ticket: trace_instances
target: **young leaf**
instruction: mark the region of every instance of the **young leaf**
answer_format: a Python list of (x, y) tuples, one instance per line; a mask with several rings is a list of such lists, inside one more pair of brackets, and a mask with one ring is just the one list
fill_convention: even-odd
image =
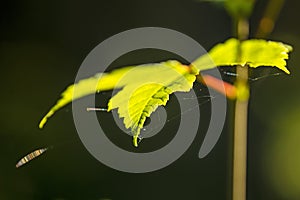
[[(133, 67), (126, 67), (121, 69), (115, 70), (109, 74), (107, 73), (101, 73), (97, 74), (94, 76), (80, 81), (76, 84), (71, 85), (61, 94), (61, 98), (57, 102), (40, 121), (39, 128), (43, 128), (48, 119), (49, 118), (58, 110), (69, 103), (77, 99), (94, 93), (108, 90), (112, 90), (113, 88), (117, 88), (122, 86), (120, 85), (116, 85), (121, 77), (128, 71)], [(74, 92), (74, 88), (76, 88), (76, 95)]]
[(242, 18), (249, 17), (251, 14), (254, 6), (255, 0), (199, 0), (197, 1), (203, 2), (207, 2), (212, 3), (217, 6), (221, 6), (225, 8), (229, 15), (230, 15), (235, 18), (239, 18), (244, 17)]
[(226, 0), (225, 3), (225, 7), (228, 13), (233, 17), (238, 19), (239, 18), (246, 18), (250, 16), (252, 12), (254, 6), (255, 0)]
[(125, 81), (126, 85), (123, 89), (110, 99), (108, 106), (108, 111), (118, 108), (119, 117), (124, 119), (125, 128), (130, 128), (133, 134), (133, 142), (136, 147), (137, 145), (137, 139), (140, 133), (140, 129), (142, 128), (147, 117), (148, 117), (161, 105), (165, 106), (169, 98), (169, 94), (177, 91), (186, 92), (191, 89), (196, 78), (195, 74), (191, 74), (189, 68), (176, 61), (169, 61), (162, 63), (153, 65), (146, 67), (138, 67), (131, 70), (119, 81), (121, 82)]
[[(248, 40), (241, 42), (234, 38), (228, 40), (224, 43), (221, 43), (213, 47), (209, 52), (209, 54), (202, 56), (196, 60), (192, 63), (198, 70), (203, 70), (215, 67), (216, 66), (226, 66), (241, 65), (243, 66), (247, 63), (249, 67), (255, 68), (261, 66), (267, 66), (276, 67), (282, 70), (288, 74), (290, 74), (289, 70), (286, 67), (286, 63), (285, 59), (288, 59), (288, 52), (292, 51), (292, 47), (288, 45), (284, 44), (280, 42), (268, 41), (258, 39), (254, 39)], [(239, 47), (241, 54), (240, 60), (237, 59), (238, 51)]]
[[(70, 86), (62, 93), (62, 97), (50, 110), (41, 121), (39, 127), (42, 128), (47, 121), (47, 119), (53, 115), (55, 111), (74, 100), (90, 94), (106, 90), (110, 90), (116, 88), (121, 88), (123, 89), (110, 99), (108, 106), (108, 111), (117, 108), (120, 118), (124, 117), (124, 123), (127, 128), (131, 128), (134, 138), (134, 145), (137, 146), (137, 139), (145, 121), (146, 117), (149, 117), (151, 113), (155, 111), (158, 106), (165, 105), (169, 98), (169, 94), (170, 94), (176, 91), (188, 91), (191, 89), (196, 78), (197, 72), (194, 68), (183, 65), (179, 62), (173, 60), (160, 63), (143, 65), (135, 67), (128, 67), (115, 70), (109, 73), (103, 73), (80, 81), (76, 84)], [(75, 88), (76, 88), (76, 92), (74, 93)]]
[[(133, 134), (133, 143), (137, 147), (137, 139), (147, 117), (159, 107), (157, 106), (166, 105), (170, 94), (177, 91), (186, 92), (191, 89), (199, 71), (208, 69), (219, 66), (232, 65), (243, 65), (247, 64), (251, 67), (268, 66), (275, 66), (289, 74), (289, 70), (285, 67), (286, 63), (285, 59), (288, 59), (288, 54), (292, 49), (292, 47), (279, 42), (275, 42), (255, 39), (241, 42), (236, 39), (228, 39), (225, 43), (216, 45), (210, 52), (194, 61), (190, 66), (186, 66), (177, 61), (172, 60), (160, 63), (128, 67), (115, 70), (109, 73), (101, 73), (89, 78), (80, 81), (76, 84), (69, 86), (62, 94), (61, 98), (50, 110), (40, 122), (39, 127), (42, 128), (49, 118), (59, 109), (72, 101), (87, 95), (98, 92), (121, 87), (121, 91), (111, 98), (108, 104), (108, 111), (114, 109), (118, 109), (119, 117), (124, 119), (124, 123), (127, 128), (130, 128)], [(242, 53), (239, 60), (237, 58), (239, 48)]]

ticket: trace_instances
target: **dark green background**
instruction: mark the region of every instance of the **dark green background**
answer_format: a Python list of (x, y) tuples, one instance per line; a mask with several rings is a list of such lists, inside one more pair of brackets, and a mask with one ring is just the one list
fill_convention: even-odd
[[(155, 172), (143, 174), (131, 174), (117, 171), (103, 165), (90, 155), (80, 141), (75, 129), (70, 106), (63, 109), (41, 130), (37, 129), (39, 120), (58, 98), (61, 91), (69, 84), (73, 82), (77, 71), (85, 56), (98, 44), (109, 37), (122, 31), (138, 27), (153, 26), (174, 29), (190, 36), (207, 49), (232, 36), (231, 20), (222, 7), (190, 0), (114, 1), (48, 1), (28, 0), (26, 1), (7, 1), (1, 5), (1, 43), (0, 50), (1, 82), (0, 153), (1, 157), (0, 178), (0, 199), (175, 199), (230, 199), (231, 169), (231, 124), (226, 127), (219, 141), (211, 153), (205, 158), (201, 160), (197, 157), (205, 132), (201, 131), (188, 151), (178, 160), (166, 168)], [(248, 199), (300, 199), (300, 173), (299, 154), (300, 150), (299, 121), (299, 85), (300, 81), (298, 47), (300, 43), (299, 13), (300, 1), (286, 1), (270, 39), (283, 41), (295, 47), (287, 66), (293, 74), (267, 78), (253, 83), (249, 117), (248, 176)], [(16, 162), (24, 155), (34, 149), (52, 145), (52, 149), (31, 163), (19, 169), (15, 169)], [(137, 54), (116, 63), (122, 65), (169, 59), (167, 54), (150, 54), (143, 57)], [(258, 21), (262, 14), (266, 1), (261, 0), (257, 3), (251, 22), (251, 34), (255, 33)], [(209, 118), (209, 106), (203, 104), (201, 118)], [(227, 123), (232, 124), (232, 102), (229, 102), (228, 118)], [(120, 143), (133, 149), (130, 136)], [(140, 145), (148, 146), (146, 138)], [(283, 186), (293, 185), (287, 191)], [(116, 143), (120, 142), (116, 136)], [(292, 171), (292, 175), (285, 174)]]

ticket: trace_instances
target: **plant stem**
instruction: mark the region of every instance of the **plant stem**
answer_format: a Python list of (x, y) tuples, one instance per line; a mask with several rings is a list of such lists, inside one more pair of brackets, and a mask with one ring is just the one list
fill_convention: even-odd
[(235, 114), (234, 137), (234, 144), (233, 172), (233, 200), (245, 200), (246, 198), (246, 176), (247, 154), (247, 117), (248, 101), (236, 101)]
[[(233, 151), (233, 200), (246, 200), (246, 185), (247, 163), (247, 132), (248, 110), (248, 99), (249, 95), (248, 78), (248, 66), (237, 66), (237, 78), (235, 83), (238, 89), (238, 93), (235, 108), (234, 134)], [(244, 40), (248, 38), (249, 30), (249, 25), (247, 19), (239, 19), (236, 24), (237, 34), (239, 40)], [(240, 50), (238, 56), (239, 58), (242, 52)]]

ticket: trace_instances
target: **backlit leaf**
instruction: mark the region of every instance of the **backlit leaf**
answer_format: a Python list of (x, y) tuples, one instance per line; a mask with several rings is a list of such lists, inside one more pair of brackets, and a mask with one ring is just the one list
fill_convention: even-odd
[(169, 95), (177, 91), (186, 92), (191, 89), (199, 71), (221, 66), (247, 65), (254, 68), (261, 66), (270, 66), (277, 67), (287, 73), (290, 73), (286, 67), (286, 59), (288, 59), (288, 54), (292, 49), (292, 47), (279, 42), (260, 40), (254, 39), (241, 42), (236, 39), (230, 39), (223, 43), (219, 44), (210, 50), (208, 54), (204, 55), (197, 59), (189, 66), (184, 65), (177, 61), (171, 60), (165, 62), (159, 63), (136, 66), (126, 67), (106, 73), (100, 73), (92, 77), (82, 80), (75, 84), (70, 86), (62, 93), (61, 97), (40, 122), (39, 127), (42, 128), (47, 121), (56, 111), (72, 101), (93, 93), (119, 88), (121, 90), (112, 97), (108, 104), (108, 111), (118, 109), (119, 118), (124, 118), (124, 123), (127, 128), (131, 129), (133, 136), (133, 142), (136, 147), (141, 128), (144, 126), (146, 118), (160, 106), (164, 106), (169, 99)]
[(39, 127), (42, 128), (49, 118), (59, 109), (72, 101), (87, 95), (98, 92), (107, 90), (111, 90), (115, 88), (123, 88), (116, 95), (112, 97), (108, 104), (108, 111), (114, 109), (118, 109), (119, 117), (124, 119), (125, 128), (130, 128), (133, 134), (134, 144), (137, 147), (137, 139), (147, 117), (149, 117), (156, 109), (159, 105), (166, 105), (170, 94), (176, 91), (183, 91), (187, 92), (191, 89), (196, 78), (197, 71), (191, 67), (183, 65), (180, 62), (171, 60), (166, 62), (143, 65), (135, 67), (128, 67), (115, 70), (109, 73), (102, 73), (90, 78), (84, 79), (75, 84), (70, 86), (62, 93), (62, 97), (50, 110), (41, 121)]
[[(238, 40), (233, 38), (228, 40), (225, 43), (221, 43), (213, 47), (209, 52), (209, 53), (199, 58), (192, 63), (199, 70), (203, 70), (215, 67), (216, 66), (226, 66), (240, 65), (244, 66), (246, 63), (250, 67), (255, 68), (261, 66), (267, 66), (276, 67), (282, 70), (288, 74), (290, 73), (286, 66), (286, 59), (288, 59), (288, 52), (292, 51), (292, 47), (288, 45), (278, 42), (255, 39), (248, 40), (241, 42)], [(238, 60), (238, 49), (240, 48), (241, 55)]]
[[(163, 63), (141, 67), (134, 68), (125, 75), (120, 82), (127, 82), (126, 86), (114, 96), (110, 99), (108, 106), (108, 111), (117, 108), (120, 118), (124, 118), (124, 123), (127, 128), (131, 128), (133, 135), (133, 142), (136, 147), (137, 145), (137, 139), (140, 133), (140, 129), (142, 128), (147, 117), (148, 117), (161, 105), (165, 106), (169, 98), (169, 94), (178, 91), (185, 92), (189, 91), (192, 87), (196, 77), (195, 74), (190, 74), (189, 68), (176, 61), (168, 61)], [(149, 71), (149, 73), (145, 72)]]
[[(97, 74), (94, 76), (80, 81), (76, 84), (71, 85), (61, 94), (61, 98), (57, 102), (40, 121), (39, 128), (43, 128), (49, 117), (50, 117), (58, 110), (69, 103), (77, 99), (94, 93), (108, 90), (112, 90), (113, 88), (117, 88), (122, 86), (120, 85), (116, 85), (118, 82), (121, 76), (123, 75), (133, 67), (127, 67), (121, 69), (115, 70), (109, 74), (107, 73), (101, 73)], [(74, 93), (74, 90), (75, 86), (77, 91), (78, 92)]]

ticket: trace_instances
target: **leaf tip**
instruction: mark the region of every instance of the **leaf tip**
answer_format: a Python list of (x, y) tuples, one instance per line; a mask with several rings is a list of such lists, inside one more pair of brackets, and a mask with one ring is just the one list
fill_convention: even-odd
[(133, 145), (136, 147), (138, 147), (138, 136), (133, 136)]
[(290, 72), (286, 67), (283, 71), (288, 74), (290, 74)]
[(51, 109), (42, 119), (39, 124), (39, 128), (42, 129), (46, 123), (49, 117), (51, 117), (54, 113), (53, 109), (52, 111)]
[(39, 126), (39, 128), (42, 129), (47, 121), (46, 117), (45, 117), (40, 121)]
[(291, 73), (287, 67), (286, 66), (286, 62), (285, 60), (285, 65), (281, 66), (277, 65), (279, 66), (273, 66), (276, 67), (283, 71), (287, 74), (291, 74)]
[(287, 50), (287, 52), (292, 52), (293, 51), (293, 47), (292, 46), (287, 44), (283, 44)]

